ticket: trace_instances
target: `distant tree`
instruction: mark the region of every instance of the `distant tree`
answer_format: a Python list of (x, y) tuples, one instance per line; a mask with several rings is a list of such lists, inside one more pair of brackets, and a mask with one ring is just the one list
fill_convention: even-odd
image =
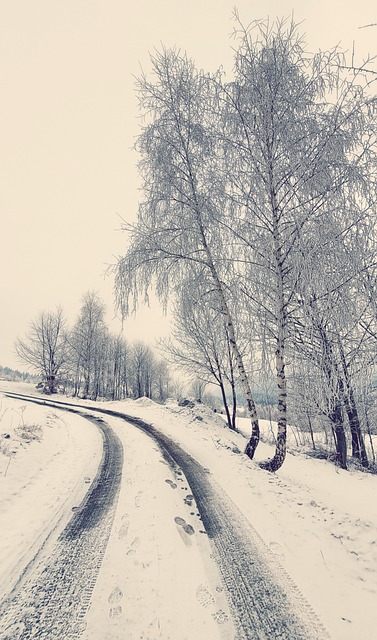
[(20, 370), (15, 370), (9, 367), (4, 367), (0, 365), (0, 378), (8, 380), (17, 381), (21, 380), (24, 382), (38, 382), (38, 376), (34, 374), (34, 375), (29, 372), (19, 371)]
[(199, 402), (202, 402), (205, 391), (208, 384), (204, 381), (199, 378), (195, 378), (191, 383), (190, 389), (191, 393), (195, 399)]
[(49, 393), (55, 393), (57, 384), (61, 373), (67, 360), (67, 339), (65, 331), (65, 322), (62, 309), (58, 308), (55, 313), (47, 312), (42, 312), (35, 321), (31, 323), (30, 329), (24, 340), (17, 339), (15, 343), (15, 350), (20, 360), (26, 364), (30, 365), (33, 369), (39, 373), (45, 386), (45, 390)]
[(108, 341), (107, 359), (106, 380), (106, 396), (114, 400), (119, 400), (128, 396), (129, 394), (131, 347), (127, 341), (120, 335), (115, 336), (109, 336)]
[(172, 397), (178, 402), (183, 399), (186, 393), (187, 389), (187, 384), (184, 383), (182, 379), (176, 378), (173, 383), (172, 386)]
[(153, 388), (155, 380), (156, 366), (156, 359), (150, 346), (140, 340), (138, 340), (133, 343), (131, 352), (132, 364), (132, 379), (133, 397), (138, 398), (144, 396), (152, 398), (153, 394)]
[(85, 399), (90, 396), (97, 397), (99, 389), (100, 371), (104, 361), (104, 353), (106, 337), (108, 333), (104, 318), (105, 314), (105, 307), (103, 303), (96, 292), (90, 291), (83, 295), (82, 306), (78, 318), (70, 335), (70, 342), (72, 357), (72, 362), (75, 372), (75, 395), (81, 393)]
[(157, 400), (162, 403), (170, 396), (172, 385), (172, 381), (171, 376), (168, 365), (165, 359), (160, 359), (156, 361), (155, 370), (155, 395)]

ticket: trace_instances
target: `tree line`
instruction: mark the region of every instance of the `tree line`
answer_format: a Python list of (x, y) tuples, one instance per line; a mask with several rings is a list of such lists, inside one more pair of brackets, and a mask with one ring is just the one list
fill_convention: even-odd
[(68, 328), (62, 308), (52, 312), (42, 312), (31, 324), (30, 329), (25, 338), (16, 340), (15, 349), (20, 359), (31, 366), (40, 374), (42, 388), (49, 393), (54, 393), (58, 390), (83, 398), (120, 400), (128, 397), (137, 398), (144, 396), (162, 402), (173, 392), (173, 382), (166, 361), (157, 357), (150, 346), (141, 341), (130, 342), (120, 335), (112, 335), (105, 322), (105, 306), (96, 292), (87, 292), (83, 297), (82, 304), (79, 314), (72, 328)]
[[(151, 74), (138, 77), (137, 88), (143, 124), (136, 144), (143, 187), (136, 225), (125, 224), (130, 246), (116, 266), (117, 304), (126, 316), (153, 285), (164, 306), (172, 301), (174, 324), (172, 339), (165, 345), (173, 358), (204, 380), (215, 382), (223, 394), (240, 386), (246, 400), (252, 430), (245, 452), (252, 459), (260, 439), (260, 411), (255, 400), (255, 388), (262, 378), (275, 380), (277, 430), (275, 455), (260, 465), (271, 472), (279, 469), (285, 460), (288, 416), (295, 415), (313, 431), (319, 423), (332, 435), (337, 463), (346, 469), (348, 452), (366, 468), (369, 463), (363, 436), (372, 416), (368, 411), (374, 397), (377, 325), (376, 304), (377, 281), (376, 238), (377, 165), (376, 146), (377, 101), (373, 91), (374, 75), (368, 74), (368, 60), (356, 69), (337, 46), (329, 52), (308, 53), (296, 26), (290, 21), (258, 21), (245, 28), (235, 12), (233, 78), (228, 81), (221, 70), (211, 73), (198, 69), (185, 53), (165, 48), (151, 55)], [(234, 426), (234, 405), (229, 411), (228, 424)]]

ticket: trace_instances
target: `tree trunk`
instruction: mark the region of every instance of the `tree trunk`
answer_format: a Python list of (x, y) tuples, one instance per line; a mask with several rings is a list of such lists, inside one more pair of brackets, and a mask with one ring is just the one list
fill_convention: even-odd
[(376, 460), (371, 429), (369, 420), (368, 411), (366, 405), (364, 411), (365, 415), (365, 419), (368, 436), (371, 450), (372, 458), (373, 463), (375, 464)]
[(331, 422), (333, 430), (336, 448), (337, 456), (337, 462), (341, 468), (347, 470), (347, 446), (345, 434), (344, 429), (342, 413), (340, 401), (335, 401), (334, 406), (328, 417)]
[(244, 366), (242, 357), (237, 344), (233, 323), (222, 289), (221, 284), (216, 275), (219, 286), (218, 292), (221, 304), (222, 312), (224, 316), (229, 337), (229, 341), (235, 360), (240, 379), (246, 398), (247, 407), (252, 429), (250, 438), (245, 449), (245, 454), (252, 460), (256, 449), (259, 443), (260, 435), (259, 423), (255, 404), (248, 377)]
[(53, 394), (56, 392), (55, 385), (55, 375), (47, 375), (46, 377), (46, 381), (47, 385), (48, 393)]
[(83, 397), (84, 399), (88, 398), (89, 394), (90, 382), (90, 374), (86, 374), (84, 388), (83, 393)]
[(180, 133), (182, 145), (186, 157), (189, 174), (191, 195), (197, 223), (202, 245), (206, 256), (206, 262), (212, 278), (227, 331), (231, 348), (236, 364), (242, 387), (245, 393), (248, 411), (251, 423), (251, 435), (245, 449), (245, 454), (251, 459), (254, 457), (255, 451), (259, 443), (260, 434), (258, 418), (257, 412), (249, 380), (245, 369), (242, 356), (237, 344), (233, 322), (225, 296), (223, 286), (213, 260), (211, 251), (207, 241), (204, 224), (203, 224), (201, 208), (199, 202), (196, 184), (191, 170), (192, 166), (186, 142)]
[(236, 430), (236, 424), (237, 404), (237, 397), (236, 393), (235, 384), (233, 380), (231, 384), (232, 392), (232, 426), (233, 430)]
[(274, 472), (281, 468), (286, 456), (287, 420), (287, 382), (285, 372), (285, 345), (286, 323), (286, 309), (284, 291), (284, 283), (283, 262), (278, 217), (279, 212), (277, 207), (275, 190), (273, 186), (272, 169), (270, 172), (271, 198), (273, 225), (274, 256), (276, 272), (277, 316), (277, 340), (275, 356), (276, 374), (278, 393), (278, 425), (275, 454), (271, 460), (261, 463), (261, 468)]
[(341, 400), (344, 395), (344, 390), (343, 379), (339, 372), (337, 363), (334, 356), (333, 345), (329, 340), (325, 328), (321, 322), (317, 320), (323, 348), (324, 352), (324, 360), (323, 367), (328, 383), (329, 392), (331, 393), (329, 405), (331, 408), (328, 415), (332, 428), (335, 442), (337, 458), (337, 462), (341, 468), (347, 469), (347, 445), (343, 420)]
[(257, 411), (248, 377), (244, 365), (242, 356), (237, 343), (233, 321), (224, 293), (223, 286), (213, 260), (210, 248), (207, 242), (205, 230), (202, 219), (201, 210), (198, 199), (196, 186), (191, 171), (191, 164), (185, 141), (182, 140), (182, 145), (185, 151), (190, 175), (191, 189), (198, 227), (209, 270), (213, 281), (228, 335), (231, 348), (235, 361), (242, 387), (245, 393), (248, 411), (251, 423), (251, 435), (245, 449), (245, 454), (252, 460), (259, 442), (260, 434)]
[(277, 432), (275, 453), (272, 459), (260, 464), (261, 468), (274, 472), (281, 468), (286, 456), (287, 419), (287, 384), (285, 372), (284, 351), (284, 340), (280, 338), (278, 341), (276, 352), (276, 368), (278, 392), (278, 428)]
[(359, 459), (363, 467), (367, 468), (369, 464), (364, 441), (361, 429), (358, 413), (353, 394), (353, 390), (350, 388), (344, 396), (344, 403), (349, 423), (351, 435), (352, 453), (352, 457)]
[(224, 409), (226, 414), (228, 427), (233, 430), (232, 422), (229, 410), (228, 402), (227, 401), (226, 394), (222, 378), (219, 379), (219, 384), (221, 392)]
[(307, 416), (309, 428), (310, 436), (311, 436), (312, 446), (313, 450), (316, 450), (316, 446), (315, 443), (313, 430), (310, 416), (308, 412), (307, 411)]
[(250, 438), (245, 449), (245, 454), (252, 460), (256, 449), (259, 443), (260, 435), (259, 425), (257, 412), (250, 384), (244, 365), (242, 356), (238, 348), (233, 322), (223, 291), (221, 283), (211, 257), (208, 249), (207, 256), (212, 276), (215, 284), (221, 307), (221, 311), (223, 315), (229, 338), (229, 342), (235, 361), (239, 376), (246, 398), (247, 407), (251, 423), (252, 430)]
[(351, 382), (349, 367), (347, 364), (342, 343), (339, 338), (338, 344), (341, 360), (344, 376), (344, 383), (342, 385), (344, 389), (343, 399), (349, 423), (351, 435), (352, 457), (359, 459), (361, 462), (363, 467), (367, 468), (369, 465), (363, 436), (355, 399)]
[(230, 384), (232, 393), (232, 415), (231, 422), (233, 430), (236, 430), (236, 422), (237, 402), (236, 385), (234, 375), (233, 359), (231, 349), (230, 347), (229, 336), (226, 332), (227, 340), (228, 353), (230, 376), (229, 380)]

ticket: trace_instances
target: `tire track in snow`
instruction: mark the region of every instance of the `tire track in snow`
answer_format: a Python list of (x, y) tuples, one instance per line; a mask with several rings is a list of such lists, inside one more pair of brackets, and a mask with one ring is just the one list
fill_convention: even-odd
[(225, 585), (239, 640), (322, 640), (329, 636), (302, 595), (275, 559), (271, 569), (271, 554), (259, 535), (206, 469), (169, 438), (161, 434), (152, 426), (128, 415), (127, 420), (144, 431), (150, 433), (163, 448), (165, 458), (176, 471), (182, 470), (193, 495), (206, 532), (210, 540), (214, 560), (218, 566)]
[[(103, 558), (112, 527), (121, 480), (123, 461), (123, 449), (120, 440), (112, 430), (103, 420), (72, 409), (64, 409), (75, 412), (94, 423), (100, 429), (103, 440), (103, 454), (97, 475), (83, 503), (78, 507), (69, 523), (61, 533), (48, 558), (42, 558), (37, 566), (26, 578), (20, 588), (12, 592), (0, 609), (0, 640), (31, 640), (35, 638), (39, 640), (72, 640), (80, 637), (85, 627), (84, 618)], [(47, 404), (42, 401), (32, 400), (41, 404)]]
[(76, 406), (120, 418), (142, 430), (153, 438), (160, 446), (165, 459), (174, 470), (183, 472), (196, 503), (206, 532), (210, 540), (213, 558), (217, 564), (225, 586), (239, 640), (323, 640), (329, 637), (313, 610), (274, 557), (272, 567), (271, 554), (257, 532), (216, 482), (208, 471), (171, 439), (160, 432), (156, 428), (140, 419), (120, 412), (83, 405), (72, 405), (57, 400), (57, 404), (68, 406)]

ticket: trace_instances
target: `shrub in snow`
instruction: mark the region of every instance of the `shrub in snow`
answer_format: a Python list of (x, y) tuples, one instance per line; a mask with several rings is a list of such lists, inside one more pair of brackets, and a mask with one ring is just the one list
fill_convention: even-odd
[(15, 428), (15, 432), (17, 436), (23, 440), (28, 443), (34, 441), (40, 442), (42, 438), (42, 434), (43, 434), (41, 425), (36, 424), (22, 424)]

